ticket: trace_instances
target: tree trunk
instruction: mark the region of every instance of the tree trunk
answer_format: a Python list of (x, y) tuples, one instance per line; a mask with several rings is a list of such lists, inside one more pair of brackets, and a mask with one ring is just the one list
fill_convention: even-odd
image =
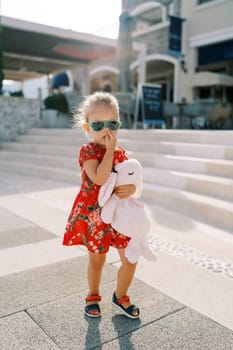
[[(2, 92), (3, 78), (4, 80), (3, 67), (3, 48), (2, 37), (2, 33), (1, 16), (1, 12), (0, 14), (0, 96)], [(1, 7), (0, 10), (1, 11)]]

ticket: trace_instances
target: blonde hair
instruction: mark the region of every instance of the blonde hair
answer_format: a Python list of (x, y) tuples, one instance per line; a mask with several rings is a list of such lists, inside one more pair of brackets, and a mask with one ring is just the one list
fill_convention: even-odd
[(104, 105), (104, 106), (112, 109), (119, 119), (119, 107), (117, 99), (111, 94), (110, 93), (102, 92), (97, 92), (85, 97), (85, 98), (74, 113), (73, 118), (73, 127), (75, 128), (79, 128), (81, 127), (88, 122), (88, 117), (92, 108), (96, 106)]

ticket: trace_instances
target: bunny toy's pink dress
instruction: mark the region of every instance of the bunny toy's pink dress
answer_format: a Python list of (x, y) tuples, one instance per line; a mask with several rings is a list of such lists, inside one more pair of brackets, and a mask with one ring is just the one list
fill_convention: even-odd
[[(81, 168), (82, 176), (82, 184), (79, 192), (75, 200), (67, 223), (63, 241), (63, 245), (69, 246), (74, 245), (85, 245), (90, 252), (97, 253), (106, 253), (109, 249), (109, 245), (119, 249), (126, 247), (130, 239), (129, 237), (121, 234), (113, 229), (110, 224), (107, 224), (103, 222), (100, 216), (100, 208), (98, 204), (98, 197), (100, 186), (92, 182), (87, 175), (83, 167), (84, 162), (90, 159), (97, 159), (100, 163), (104, 156), (106, 149), (104, 146), (92, 142), (83, 145), (80, 150), (79, 159), (79, 164)], [(123, 148), (117, 147), (114, 153), (113, 167), (119, 162), (123, 162), (124, 160), (128, 159)]]

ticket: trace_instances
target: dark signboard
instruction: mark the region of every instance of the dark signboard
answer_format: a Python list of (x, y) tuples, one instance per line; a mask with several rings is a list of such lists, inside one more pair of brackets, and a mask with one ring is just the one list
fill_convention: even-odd
[(226, 41), (215, 44), (204, 46), (199, 48), (198, 53), (199, 65), (207, 64), (211, 63), (224, 61), (227, 60), (232, 60), (233, 58), (233, 40), (228, 40), (230, 41)]
[(136, 106), (135, 121), (147, 124), (151, 124), (164, 125), (165, 121), (163, 113), (163, 105), (161, 93), (161, 85), (153, 84), (142, 84), (139, 86)]
[(172, 55), (176, 56), (180, 56), (182, 52), (182, 26), (184, 19), (178, 17), (172, 16), (168, 16), (170, 17), (170, 21), (169, 40), (169, 53)]

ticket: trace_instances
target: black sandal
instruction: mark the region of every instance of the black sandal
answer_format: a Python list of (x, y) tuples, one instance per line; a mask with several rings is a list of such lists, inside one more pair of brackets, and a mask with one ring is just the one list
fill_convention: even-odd
[[(140, 312), (138, 307), (135, 307), (137, 306), (133, 304), (128, 307), (129, 308), (124, 308), (122, 304), (125, 302), (127, 302), (130, 300), (129, 296), (126, 296), (118, 300), (114, 291), (112, 299), (112, 304), (121, 311), (124, 315), (128, 317), (128, 318), (135, 319), (139, 318), (139, 314)], [(137, 315), (133, 315), (133, 311), (137, 311), (138, 314)]]
[[(100, 317), (101, 315), (101, 311), (99, 305), (100, 304), (95, 303), (94, 304), (90, 304), (86, 305), (84, 311), (86, 316), (94, 318)], [(86, 302), (86, 303), (91, 301), (95, 301), (97, 302), (101, 301), (101, 296), (97, 295), (88, 295), (85, 300)], [(93, 310), (97, 310), (98, 312), (97, 314), (93, 314), (89, 312)]]

